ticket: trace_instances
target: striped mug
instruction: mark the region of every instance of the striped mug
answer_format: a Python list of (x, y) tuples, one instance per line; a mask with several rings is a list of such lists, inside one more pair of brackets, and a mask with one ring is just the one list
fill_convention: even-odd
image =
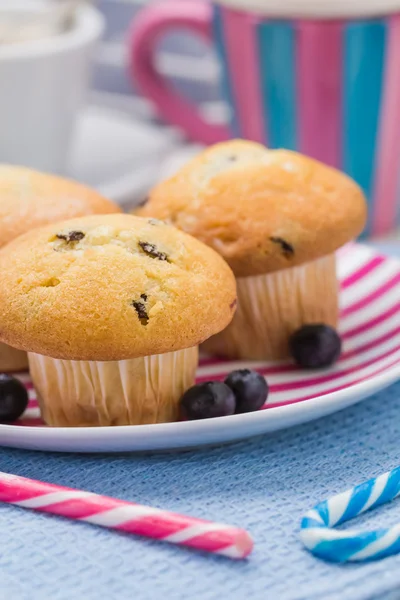
[[(366, 193), (370, 207), (367, 234), (381, 235), (393, 230), (400, 221), (399, 201), (400, 123), (400, 0), (221, 0), (213, 4), (182, 0), (151, 5), (143, 10), (136, 20), (131, 31), (129, 50), (131, 74), (142, 90), (156, 105), (161, 115), (168, 121), (181, 127), (191, 139), (207, 144), (233, 137), (241, 137), (261, 142), (271, 147), (284, 147), (299, 151), (345, 171), (359, 183)], [(196, 107), (174, 90), (156, 70), (154, 56), (161, 36), (181, 28), (188, 29), (208, 40), (214, 45), (221, 64), (221, 85), (224, 98), (231, 108), (229, 128), (204, 122)]]

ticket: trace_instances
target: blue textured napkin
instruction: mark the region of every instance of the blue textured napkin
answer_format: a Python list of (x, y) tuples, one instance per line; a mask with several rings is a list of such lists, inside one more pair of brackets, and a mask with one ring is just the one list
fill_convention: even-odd
[[(344, 411), (309, 424), (230, 446), (183, 453), (150, 455), (59, 455), (0, 449), (0, 470), (64, 485), (88, 490), (241, 526), (254, 536), (255, 551), (247, 561), (239, 563), (44, 515), (0, 505), (0, 597), (9, 600), (69, 600), (74, 597), (89, 600), (155, 600), (159, 599), (248, 600), (261, 598), (271, 600), (368, 600), (373, 599), (398, 600), (400, 596), (400, 555), (380, 562), (361, 565), (332, 565), (317, 560), (304, 550), (298, 538), (299, 522), (303, 513), (319, 501), (400, 464), (400, 383), (374, 397)], [(359, 519), (356, 525), (387, 526), (400, 521), (400, 501), (394, 502)]]

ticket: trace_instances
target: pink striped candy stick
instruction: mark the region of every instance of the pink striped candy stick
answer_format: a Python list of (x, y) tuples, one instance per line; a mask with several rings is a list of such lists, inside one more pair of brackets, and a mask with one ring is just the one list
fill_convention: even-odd
[(242, 559), (249, 555), (253, 547), (253, 541), (246, 531), (232, 526), (210, 522), (181, 515), (163, 510), (140, 505), (88, 492), (80, 491), (0, 472), (0, 502), (10, 503), (21, 507), (49, 513), (129, 533), (136, 534), (162, 541), (185, 546), (235, 559)]

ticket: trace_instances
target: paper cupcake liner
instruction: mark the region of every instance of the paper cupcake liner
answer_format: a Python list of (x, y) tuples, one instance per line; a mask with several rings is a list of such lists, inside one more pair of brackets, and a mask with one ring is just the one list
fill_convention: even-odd
[(43, 419), (48, 425), (61, 427), (70, 426), (106, 426), (147, 424), (176, 421), (179, 416), (178, 400), (186, 390), (193, 385), (198, 362), (198, 348), (194, 347), (174, 352), (120, 361), (100, 362), (59, 360), (32, 353), (28, 355), (32, 379), (36, 389)]
[(208, 353), (234, 358), (261, 360), (274, 360), (289, 357), (288, 343), (290, 335), (302, 325), (312, 323), (323, 323), (336, 327), (338, 319), (338, 286), (335, 255), (330, 255), (321, 259), (296, 267), (265, 275), (241, 278), (237, 279), (238, 307), (232, 322), (224, 331), (206, 341), (202, 347)]
[(0, 342), (0, 372), (9, 372), (26, 370), (28, 367), (28, 360), (26, 352), (21, 351)]

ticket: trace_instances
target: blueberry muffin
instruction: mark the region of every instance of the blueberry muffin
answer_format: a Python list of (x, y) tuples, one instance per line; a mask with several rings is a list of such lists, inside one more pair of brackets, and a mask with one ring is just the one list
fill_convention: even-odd
[[(118, 213), (120, 209), (112, 202), (104, 198), (95, 191), (75, 182), (16, 166), (0, 165), (0, 248), (27, 231), (46, 224), (69, 218), (92, 214)], [(27, 357), (25, 353), (0, 343), (0, 372), (23, 370), (27, 368)]]
[(193, 383), (198, 360), (198, 344), (225, 328), (233, 317), (236, 303), (235, 279), (228, 265), (217, 253), (190, 236), (159, 221), (126, 215), (84, 217), (51, 225), (25, 234), (0, 251), (0, 320), (4, 324), (0, 331), (0, 341), (28, 352), (31, 375), (37, 391), (44, 421), (52, 426), (103, 426), (168, 422), (178, 419), (178, 403), (181, 396)]
[(233, 358), (256, 359), (280, 359), (288, 356), (290, 335), (305, 323), (321, 323), (336, 327), (338, 316), (338, 286), (336, 272), (335, 250), (360, 234), (366, 221), (366, 204), (363, 194), (355, 182), (343, 174), (310, 158), (285, 150), (269, 150), (259, 144), (238, 140), (215, 145), (188, 163), (174, 176), (153, 189), (146, 204), (136, 212), (143, 216), (152, 216), (166, 221), (197, 238), (215, 250), (228, 262), (237, 278), (238, 308), (231, 325), (222, 333), (206, 342), (206, 350)]

